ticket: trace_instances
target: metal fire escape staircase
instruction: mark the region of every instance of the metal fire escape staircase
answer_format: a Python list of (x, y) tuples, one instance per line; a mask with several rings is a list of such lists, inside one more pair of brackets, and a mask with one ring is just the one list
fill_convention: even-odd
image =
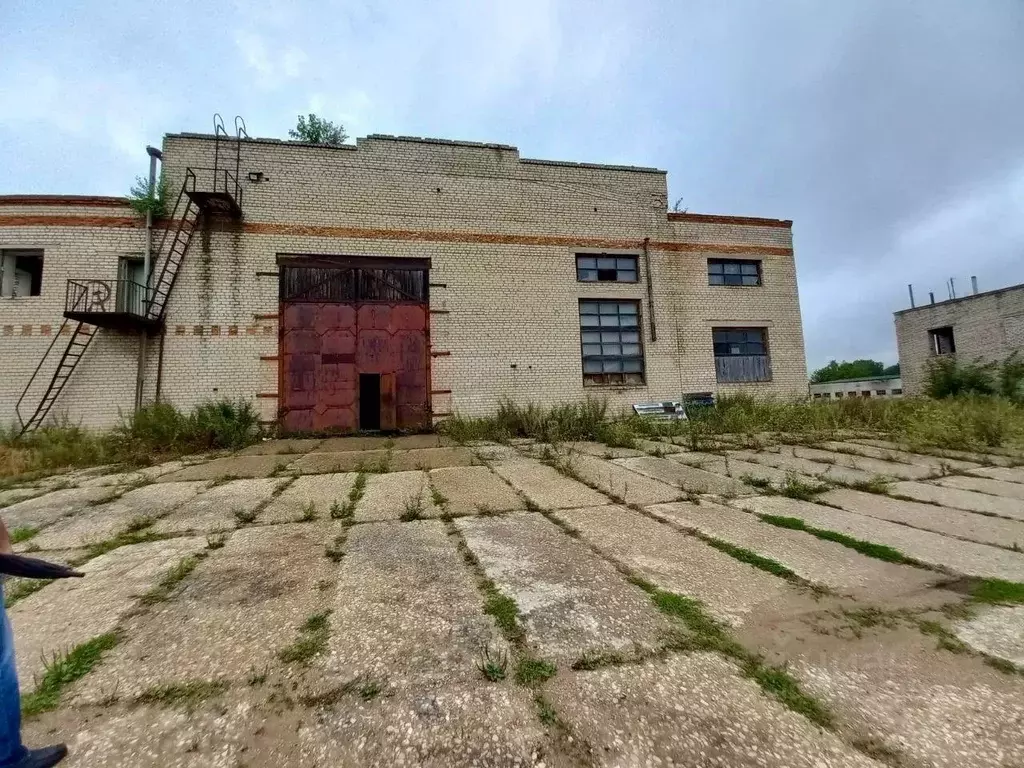
[[(168, 301), (190, 244), (203, 214), (222, 213), (234, 218), (241, 218), (242, 190), (239, 181), (241, 138), (249, 138), (241, 117), (235, 119), (236, 135), (235, 169), (233, 174), (220, 163), (220, 140), (230, 140), (220, 116), (215, 114), (214, 164), (212, 168), (186, 168), (184, 179), (159, 245), (153, 249), (153, 265), (159, 267), (155, 281), (149, 286), (123, 280), (69, 280), (66, 287), (64, 321), (43, 356), (18, 401), (15, 409), (23, 434), (33, 431), (42, 425), (101, 327), (125, 331), (153, 332), (162, 329)], [(22, 413), (23, 405), (36, 402), (27, 420)], [(42, 383), (51, 368), (52, 372), (44, 390)], [(67, 337), (67, 344), (62, 347), (59, 341)]]

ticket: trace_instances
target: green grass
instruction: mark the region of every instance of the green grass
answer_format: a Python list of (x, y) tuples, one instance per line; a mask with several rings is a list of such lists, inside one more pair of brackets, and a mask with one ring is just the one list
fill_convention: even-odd
[(24, 717), (32, 717), (58, 707), (64, 689), (86, 675), (102, 660), (103, 654), (117, 645), (119, 638), (116, 633), (107, 633), (77, 646), (64, 655), (55, 655), (46, 663), (43, 674), (37, 683), (36, 690), (21, 697), (21, 709)]
[(499, 682), (506, 679), (509, 660), (507, 652), (503, 650), (492, 651), (489, 645), (482, 648), (481, 657), (477, 663), (478, 669), (486, 680), (493, 682)]
[(182, 683), (176, 683), (154, 686), (143, 691), (137, 698), (137, 703), (148, 704), (168, 708), (183, 708), (191, 710), (207, 700), (223, 694), (229, 688), (229, 683), (222, 680), (212, 680), (206, 681), (196, 680)]
[(811, 484), (804, 481), (792, 473), (787, 473), (785, 480), (778, 490), (779, 495), (794, 499), (813, 502), (820, 494), (829, 490), (830, 486), (826, 484), (820, 483)]
[(578, 671), (587, 671), (601, 668), (609, 666), (615, 666), (624, 664), (629, 660), (626, 656), (620, 653), (613, 651), (606, 652), (594, 651), (586, 651), (571, 664), (571, 669)]
[(150, 590), (141, 597), (141, 604), (150, 605), (167, 600), (176, 586), (190, 574), (205, 556), (206, 552), (184, 557), (162, 577), (160, 581)]
[(503, 594), (492, 583), (485, 587), (485, 593), (484, 612), (493, 617), (497, 626), (504, 636), (512, 643), (522, 638), (522, 630), (519, 620), (519, 611), (516, 602), (511, 598)]
[(256, 509), (235, 508), (233, 511), (233, 515), (239, 525), (240, 526), (250, 524), (256, 520), (258, 513)]
[(891, 481), (881, 476), (875, 476), (867, 480), (855, 481), (837, 481), (838, 485), (855, 490), (874, 494), (887, 495)]
[(412, 496), (405, 500), (402, 514), (400, 515), (399, 520), (403, 522), (407, 522), (422, 519), (424, 511), (424, 505), (422, 499), (418, 496)]
[(19, 601), (33, 594), (52, 582), (54, 580), (38, 579), (32, 579), (30, 580), (23, 580), (4, 588), (4, 602), (5, 608), (10, 608)]
[(329, 617), (332, 610), (327, 610), (309, 616), (299, 628), (299, 635), (295, 642), (280, 651), (278, 656), (284, 663), (298, 663), (306, 666), (316, 656), (326, 651), (330, 635), (330, 626)]
[(972, 600), (983, 603), (998, 604), (1009, 604), (1024, 603), (1024, 584), (997, 579), (985, 579), (973, 586), (970, 593)]
[(30, 540), (38, 533), (40, 529), (35, 527), (17, 527), (10, 531), (9, 535), (12, 544), (18, 544)]
[(303, 506), (302, 513), (300, 517), (300, 522), (306, 522), (315, 521), (317, 518), (316, 506), (314, 502), (310, 501)]
[(749, 550), (710, 536), (700, 535), (699, 537), (710, 545), (736, 559), (759, 569), (780, 577), (793, 580), (797, 578), (795, 572), (778, 562)]
[(708, 614), (700, 601), (660, 589), (644, 579), (633, 576), (630, 581), (646, 591), (654, 604), (660, 611), (680, 621), (686, 627), (686, 632), (677, 634), (672, 643), (673, 650), (683, 651), (715, 651), (738, 661), (745, 675), (751, 678), (768, 694), (774, 697), (791, 709), (803, 715), (819, 726), (831, 729), (834, 725), (833, 717), (826, 707), (809, 695), (801, 691), (795, 679), (782, 668), (765, 665), (761, 657), (750, 653), (731, 637), (726, 626)]
[(1020, 668), (1008, 660), (996, 657), (988, 656), (984, 658), (984, 663), (993, 668), (1005, 674), (1024, 674), (1024, 668)]
[(367, 481), (368, 475), (365, 471), (360, 471), (357, 475), (352, 487), (349, 492), (348, 498), (344, 504), (340, 504), (336, 501), (332, 503), (330, 510), (330, 517), (333, 519), (345, 519), (349, 520), (354, 517), (356, 505), (363, 495)]
[[(147, 529), (153, 522), (147, 518), (140, 518), (130, 524), (126, 530), (109, 539), (89, 545), (84, 554), (83, 561), (98, 557), (120, 547), (149, 542), (162, 540), (170, 537), (170, 534), (159, 534)], [(143, 526), (143, 520), (149, 520)]]
[(533, 657), (524, 653), (517, 662), (515, 672), (515, 680), (519, 685), (529, 686), (541, 683), (555, 675), (557, 671), (556, 665), (543, 659)]
[(534, 701), (539, 721), (544, 725), (549, 727), (558, 724), (558, 719), (557, 714), (553, 707), (541, 693), (537, 692), (534, 697)]
[(915, 565), (921, 565), (918, 561), (905, 555), (894, 548), (862, 540), (837, 532), (818, 528), (808, 525), (800, 518), (763, 514), (757, 515), (762, 521), (779, 527), (803, 531), (822, 539), (832, 541), (840, 544), (870, 557), (888, 562)]
[(335, 536), (331, 543), (326, 547), (325, 556), (333, 562), (338, 563), (343, 559), (345, 552), (345, 546), (347, 538), (346, 533), (342, 533)]

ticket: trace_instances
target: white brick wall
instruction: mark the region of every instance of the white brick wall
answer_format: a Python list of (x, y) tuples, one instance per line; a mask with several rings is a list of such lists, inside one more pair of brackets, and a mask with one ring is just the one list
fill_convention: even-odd
[[(433, 390), (453, 390), (433, 397), (434, 413), (486, 414), (504, 397), (549, 405), (597, 394), (618, 408), (639, 401), (678, 398), (682, 392), (742, 390), (783, 397), (806, 397), (806, 373), (790, 228), (768, 222), (666, 214), (666, 175), (655, 170), (551, 163), (520, 159), (515, 148), (371, 137), (345, 149), (256, 141), (242, 143), (241, 178), (259, 170), (267, 180), (258, 184), (243, 181), (243, 222), (211, 219), (205, 235), (196, 234), (168, 306), (161, 396), (185, 409), (215, 396), (256, 397), (266, 420), (276, 416), (277, 360), (277, 341), (278, 283), (276, 257), (280, 252), (430, 258), (432, 290), (431, 332), (432, 358)], [(0, 421), (13, 418), (13, 403), (49, 338), (2, 335), (4, 324), (59, 323), (66, 276), (115, 276), (118, 252), (141, 251), (142, 229), (60, 226), (59, 215), (130, 217), (126, 210), (9, 206), (0, 197), (0, 247), (37, 243), (46, 249), (43, 296), (31, 307), (0, 300), (0, 356), (17, 358), (11, 382), (0, 385)], [(642, 302), (646, 384), (638, 387), (583, 387), (577, 302), (579, 298), (634, 298)], [(57, 406), (89, 424), (108, 424), (133, 401), (135, 340), (103, 330)], [(760, 384), (717, 386), (711, 342), (712, 326), (744, 324), (767, 327), (774, 380)], [(639, 254), (639, 284), (576, 283), (574, 253), (602, 249)], [(171, 134), (164, 141), (165, 172), (174, 191), (188, 167), (212, 166), (213, 144), (210, 138)], [(707, 286), (706, 259), (726, 256), (762, 259), (764, 286), (744, 288)], [(642, 252), (649, 237), (657, 341), (650, 337), (650, 308)], [(150, 346), (146, 398), (155, 396), (156, 342)], [(12, 225), (30, 213), (54, 220), (51, 225)], [(220, 162), (235, 170), (231, 145)]]
[(894, 313), (901, 374), (906, 394), (921, 394), (926, 384), (927, 365), (933, 354), (929, 330), (952, 326), (957, 358), (966, 361), (1002, 361), (1014, 351), (1024, 352), (1024, 284), (906, 310)]

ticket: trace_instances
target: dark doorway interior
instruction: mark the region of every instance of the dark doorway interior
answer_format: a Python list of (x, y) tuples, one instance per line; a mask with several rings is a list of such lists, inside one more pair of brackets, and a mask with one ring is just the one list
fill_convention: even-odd
[(369, 374), (359, 373), (359, 430), (379, 430), (381, 426), (381, 374)]

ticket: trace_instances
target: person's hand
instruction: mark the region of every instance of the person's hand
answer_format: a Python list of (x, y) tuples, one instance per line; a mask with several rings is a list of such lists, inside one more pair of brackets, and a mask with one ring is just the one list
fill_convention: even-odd
[(0, 519), (0, 554), (11, 554), (13, 551), (12, 545), (8, 531), (2, 519)]

